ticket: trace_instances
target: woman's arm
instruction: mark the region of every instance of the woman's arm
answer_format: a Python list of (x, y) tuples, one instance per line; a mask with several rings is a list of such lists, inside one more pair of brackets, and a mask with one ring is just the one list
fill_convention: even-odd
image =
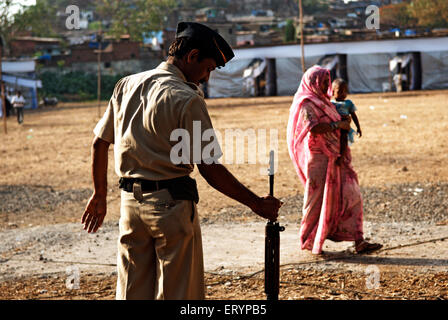
[(333, 131), (337, 129), (341, 129), (348, 130), (350, 129), (350, 119), (346, 119), (348, 120), (343, 120), (334, 122), (330, 124), (331, 123), (321, 123), (316, 125), (311, 129), (311, 133), (316, 134), (324, 134), (324, 133)]
[(315, 114), (313, 109), (312, 102), (308, 101), (305, 101), (303, 106), (300, 112), (301, 112), (300, 118), (303, 119), (305, 125), (311, 126), (311, 133), (316, 134), (322, 134), (333, 131), (337, 129), (343, 129), (350, 130), (350, 120), (351, 122), (350, 116), (343, 117), (341, 121), (337, 121), (332, 123), (319, 123), (319, 117)]

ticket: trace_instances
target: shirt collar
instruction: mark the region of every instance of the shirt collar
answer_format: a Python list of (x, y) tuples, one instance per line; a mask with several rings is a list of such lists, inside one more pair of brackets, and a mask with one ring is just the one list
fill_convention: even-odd
[(167, 71), (171, 73), (175, 76), (179, 78), (193, 89), (198, 92), (201, 97), (204, 98), (204, 94), (201, 88), (195, 84), (191, 82), (188, 82), (185, 76), (181, 70), (173, 64), (169, 63), (168, 63), (164, 61), (156, 68), (159, 69)]
[(187, 82), (187, 80), (181, 70), (173, 64), (167, 63), (168, 62), (163, 62), (156, 68), (167, 71), (173, 74), (182, 80), (182, 81)]

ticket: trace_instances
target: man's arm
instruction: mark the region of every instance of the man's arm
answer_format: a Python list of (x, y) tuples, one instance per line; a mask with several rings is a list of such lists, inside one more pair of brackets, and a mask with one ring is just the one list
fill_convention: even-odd
[(92, 144), (92, 174), (94, 186), (94, 190), (93, 194), (89, 200), (81, 220), (84, 225), (84, 230), (95, 233), (102, 224), (107, 211), (106, 199), (107, 193), (107, 179), (108, 157), (108, 151), (110, 143), (97, 137), (95, 137)]
[(269, 196), (265, 197), (259, 197), (242, 184), (221, 164), (198, 164), (198, 168), (200, 173), (209, 184), (214, 188), (229, 197), (247, 206), (258, 215), (269, 220), (276, 220), (278, 215), (278, 211), (282, 204), (279, 200), (274, 197)]

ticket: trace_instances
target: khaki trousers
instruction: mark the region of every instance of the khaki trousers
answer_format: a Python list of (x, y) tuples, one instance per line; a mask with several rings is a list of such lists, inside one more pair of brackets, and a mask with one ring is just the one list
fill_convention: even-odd
[(173, 200), (167, 188), (150, 193), (143, 193), (143, 200), (139, 202), (134, 197), (133, 193), (122, 191), (121, 196), (121, 215), (119, 225), (120, 234), (118, 241), (117, 270), (117, 283), (116, 300), (124, 299), (191, 300), (198, 300), (205, 299), (204, 271), (201, 232), (195, 202), (188, 200)]

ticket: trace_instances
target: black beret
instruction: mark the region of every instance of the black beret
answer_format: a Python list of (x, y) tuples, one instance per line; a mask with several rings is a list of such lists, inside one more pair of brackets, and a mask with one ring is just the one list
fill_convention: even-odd
[(185, 37), (193, 38), (200, 40), (209, 44), (211, 50), (214, 54), (214, 58), (218, 66), (223, 66), (235, 56), (232, 49), (222, 36), (220, 36), (217, 32), (202, 24), (197, 23), (193, 22), (180, 22), (177, 27), (176, 38)]

